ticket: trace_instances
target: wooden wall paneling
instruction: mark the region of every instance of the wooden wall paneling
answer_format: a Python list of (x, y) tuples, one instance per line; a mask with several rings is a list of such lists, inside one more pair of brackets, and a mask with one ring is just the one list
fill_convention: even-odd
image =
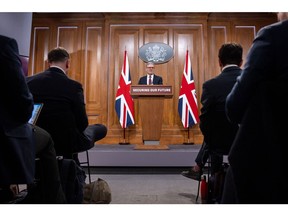
[[(247, 54), (254, 39), (258, 30), (262, 27), (269, 24), (276, 22), (276, 15), (272, 13), (210, 13), (208, 18), (209, 48), (209, 56), (208, 77), (204, 78), (207, 80), (219, 74), (221, 70), (216, 71), (212, 68), (215, 68), (214, 65), (218, 65), (218, 51), (222, 43), (231, 42), (235, 42), (240, 43), (243, 47), (243, 66), (246, 60)], [(213, 40), (217, 38), (218, 42), (215, 40)], [(221, 38), (221, 34), (224, 36)], [(215, 34), (219, 33), (218, 36)]]
[[(139, 62), (138, 54), (139, 42), (139, 28), (127, 25), (118, 25), (110, 25), (109, 58), (108, 56), (109, 73), (108, 106), (108, 114), (109, 118), (108, 122), (110, 133), (110, 137), (113, 138), (114, 142), (123, 142), (124, 135), (123, 134), (123, 130), (119, 122), (119, 120), (115, 110), (115, 102), (116, 94), (118, 87), (122, 69), (124, 62), (124, 53), (126, 49), (130, 69), (130, 73), (132, 84), (138, 84)], [(134, 144), (142, 142), (141, 136), (141, 132), (136, 130), (139, 124), (138, 106), (137, 101), (134, 100), (135, 120), (135, 124), (130, 126), (125, 129), (125, 137), (129, 142)]]
[[(173, 41), (177, 31), (174, 31), (174, 28), (179, 28), (178, 25), (171, 25), (151, 26), (146, 24), (145, 28), (141, 25), (140, 29), (137, 30), (138, 36), (129, 38), (127, 33), (131, 27), (128, 28), (127, 25), (116, 25), (111, 27), (111, 33), (110, 37), (113, 38), (110, 45), (111, 49), (115, 54), (109, 55), (109, 74), (113, 71), (115, 71), (114, 80), (115, 91), (114, 92), (116, 95), (116, 87), (118, 86), (120, 71), (123, 64), (122, 60), (118, 61), (116, 56), (114, 69), (112, 56), (117, 54), (123, 56), (118, 47), (121, 47), (121, 42), (133, 41), (132, 44), (137, 44), (137, 41), (141, 41), (141, 35), (143, 43), (137, 47), (133, 46), (133, 53), (132, 58), (129, 56), (130, 50), (128, 53), (132, 82), (137, 84), (139, 77), (145, 75), (145, 63), (138, 59), (138, 47), (139, 47), (148, 42), (162, 42), (167, 43), (173, 47), (175, 44), (179, 43), (182, 50), (184, 50), (181, 54), (181, 59), (182, 65), (176, 69), (173, 66), (177, 60), (171, 60), (170, 62), (156, 66), (156, 73), (162, 76), (165, 84), (172, 84), (174, 89), (174, 98), (171, 100), (165, 100), (164, 116), (162, 131), (162, 139), (168, 143), (172, 142), (178, 144), (183, 143), (183, 132), (178, 111), (178, 101), (180, 82), (181, 82), (184, 66), (187, 44), (190, 44), (192, 50), (194, 50), (196, 58), (193, 57), (192, 64), (196, 65), (195, 70), (199, 71), (194, 75), (194, 79), (198, 82), (196, 91), (201, 92), (201, 88), (203, 80), (202, 75), (204, 68), (204, 34), (203, 25), (192, 25), (187, 25), (188, 27), (181, 27), (182, 29), (189, 28), (189, 33), (185, 36), (188, 32), (181, 33), (183, 34), (177, 42)], [(133, 142), (137, 143), (141, 142), (141, 134), (142, 130), (141, 125), (141, 121), (138, 110), (139, 106), (137, 100), (134, 100), (135, 110), (135, 117), (136, 125), (128, 128), (129, 134), (129, 139)], [(112, 102), (108, 106), (112, 111), (109, 116), (114, 115), (113, 119), (115, 120), (115, 130), (116, 134), (121, 137), (122, 133), (118, 118), (114, 110), (115, 96), (113, 93)], [(139, 62), (138, 76), (136, 80), (133, 71), (133, 66), (131, 62)], [(198, 137), (198, 143), (202, 143), (202, 135), (199, 131), (197, 124), (194, 130)], [(183, 49), (183, 45), (186, 39), (186, 44)], [(134, 26), (132, 32), (136, 30)], [(137, 59), (137, 61), (134, 61), (130, 59)], [(181, 30), (178, 29), (180, 35)], [(175, 80), (179, 80), (176, 84)], [(181, 76), (179, 77), (179, 70)], [(112, 80), (114, 78), (110, 76)]]
[(82, 71), (84, 92), (86, 101), (86, 110), (89, 117), (89, 123), (96, 123), (100, 121), (105, 122), (107, 118), (106, 110), (107, 98), (107, 91), (104, 90), (107, 89), (107, 81), (106, 77), (105, 68), (102, 57), (103, 35), (103, 26), (88, 25), (90, 26), (85, 26), (83, 38), (83, 45), (82, 49), (83, 55), (83, 66)]
[[(187, 49), (188, 49), (192, 67), (193, 76), (195, 84), (195, 88), (197, 96), (199, 114), (200, 112), (200, 98), (202, 90), (203, 76), (205, 72), (204, 59), (205, 39), (204, 24), (188, 24), (181, 27), (175, 27), (173, 33), (174, 31), (173, 39), (174, 37), (174, 50), (175, 54), (174, 59), (174, 77), (175, 83), (173, 83), (174, 89), (173, 108), (173, 112), (174, 124), (170, 127), (179, 132), (175, 136), (179, 139), (175, 139), (176, 144), (182, 144), (183, 142), (187, 142), (188, 130), (184, 129), (178, 112), (178, 99), (181, 85), (185, 62), (186, 53)], [(190, 138), (192, 142), (200, 143), (202, 139), (202, 136), (197, 123), (190, 130)], [(166, 131), (163, 131), (164, 136)], [(170, 134), (170, 139), (172, 138)]]
[[(143, 28), (143, 44), (141, 44), (141, 46), (147, 43), (154, 42), (159, 42), (167, 44), (173, 47), (173, 45), (169, 44), (169, 37), (172, 37), (169, 33), (169, 26), (165, 25), (166, 24), (160, 25), (154, 24), (156, 25), (148, 25)], [(154, 69), (155, 73), (163, 78), (163, 84), (166, 85), (168, 84), (168, 80), (172, 80), (170, 76), (168, 76), (170, 70), (171, 70), (169, 66), (172, 64), (168, 62), (165, 63), (161, 64), (156, 64)], [(162, 128), (168, 127), (169, 125), (169, 120), (173, 114), (171, 110), (173, 111), (173, 105), (172, 103), (175, 96), (171, 99), (168, 99), (164, 100), (164, 106), (163, 115)], [(138, 78), (139, 78), (144, 75), (146, 75), (145, 64), (142, 60), (140, 66), (141, 68), (140, 73)]]
[(81, 44), (82, 40), (81, 39), (82, 27), (81, 22), (69, 23), (65, 22), (57, 25), (56, 46), (60, 46), (65, 48), (70, 54), (70, 68), (68, 71), (68, 76), (72, 79), (76, 80), (83, 84), (84, 82), (81, 72)]
[(233, 38), (233, 40), (241, 44), (243, 48), (243, 66), (245, 64), (248, 52), (250, 48), (257, 33), (260, 29), (261, 28), (276, 21), (277, 20), (274, 21), (273, 16), (269, 21), (265, 19), (263, 21), (260, 16), (259, 18), (253, 18), (255, 19), (248, 18), (245, 20), (232, 20), (231, 22), (231, 26)]
[(206, 74), (205, 75), (205, 81), (206, 81), (220, 74), (221, 71), (219, 66), (218, 55), (219, 49), (221, 45), (228, 42), (232, 42), (231, 37), (231, 31), (229, 23), (225, 22), (210, 22), (208, 26), (208, 35), (209, 35), (207, 43), (208, 45), (208, 69)]
[[(169, 27), (168, 27), (164, 25), (155, 25), (153, 26), (144, 26), (142, 38), (143, 36), (143, 44), (141, 44), (141, 46), (147, 43), (154, 42), (159, 42), (164, 43), (170, 45), (168, 42), (169, 42)], [(168, 71), (168, 63), (164, 63), (162, 64), (156, 64), (155, 67), (155, 73), (163, 78), (163, 84), (167, 84), (169, 79), (167, 71)], [(146, 75), (145, 64), (142, 60), (141, 62), (141, 70), (138, 78), (139, 78), (144, 75)]]
[(32, 30), (31, 37), (29, 65), (28, 71), (28, 75), (30, 76), (45, 70), (48, 66), (47, 61), (47, 56), (49, 51), (51, 27), (46, 25), (40, 25), (38, 26), (32, 26)]
[[(108, 128), (108, 135), (100, 143), (111, 144), (120, 142), (123, 132), (115, 111), (115, 97), (123, 64), (124, 50), (127, 50), (131, 76), (133, 84), (137, 84), (139, 77), (145, 74), (145, 63), (138, 56), (138, 49), (144, 44), (150, 42), (164, 42), (174, 48), (175, 56), (167, 63), (156, 66), (156, 73), (163, 77), (164, 84), (172, 84), (174, 96), (172, 100), (165, 100), (165, 106), (161, 140), (170, 144), (181, 144), (185, 135), (178, 113), (178, 95), (184, 67), (186, 49), (189, 49), (199, 105), (203, 82), (217, 75), (220, 71), (218, 64), (218, 50), (222, 43), (234, 40), (241, 43), (244, 47), (244, 55), (247, 55), (248, 48), (251, 44), (256, 32), (263, 26), (276, 21), (276, 15), (267, 13), (33, 13), (29, 70), (29, 75), (45, 70), (48, 66), (46, 62), (48, 51), (58, 45), (65, 47), (72, 54), (71, 69), (68, 74), (71, 78), (82, 82), (85, 93), (86, 105), (90, 123), (104, 123)], [(138, 113), (139, 106), (136, 100), (135, 104), (135, 118), (136, 124), (125, 130), (131, 144), (141, 143), (141, 120)], [(195, 143), (200, 145), (203, 137), (197, 125), (190, 129)], [(95, 114), (101, 114), (97, 118)]]
[(234, 41), (242, 45), (243, 49), (243, 65), (245, 64), (246, 60), (247, 54), (249, 50), (256, 35), (256, 27), (253, 25), (234, 25), (233, 28), (233, 35)]

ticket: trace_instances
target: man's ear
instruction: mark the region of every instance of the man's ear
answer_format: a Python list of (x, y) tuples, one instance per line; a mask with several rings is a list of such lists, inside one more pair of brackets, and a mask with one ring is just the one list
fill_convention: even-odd
[(221, 69), (223, 66), (223, 65), (219, 58), (218, 57), (218, 62)]
[(66, 65), (65, 66), (67, 70), (69, 67), (69, 63), (70, 62), (66, 61)]
[(241, 67), (243, 63), (243, 59), (242, 59), (239, 65), (239, 67)]

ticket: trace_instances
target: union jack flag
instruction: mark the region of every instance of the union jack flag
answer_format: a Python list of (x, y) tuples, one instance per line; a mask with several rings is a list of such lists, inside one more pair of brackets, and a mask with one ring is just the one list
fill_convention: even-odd
[(178, 111), (182, 122), (185, 129), (199, 122), (199, 118), (197, 100), (195, 86), (193, 76), (191, 63), (189, 55), (189, 51), (187, 49), (185, 65), (182, 78), (182, 82), (179, 95), (178, 107)]
[(124, 53), (124, 64), (123, 64), (117, 92), (116, 97), (115, 105), (115, 109), (119, 119), (122, 128), (126, 128), (129, 126), (134, 124), (134, 103), (132, 98), (130, 94), (131, 79), (130, 75), (130, 71), (127, 54), (127, 50)]

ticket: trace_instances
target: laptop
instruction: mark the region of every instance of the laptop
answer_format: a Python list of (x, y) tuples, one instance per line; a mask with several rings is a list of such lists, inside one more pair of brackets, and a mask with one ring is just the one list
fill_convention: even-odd
[(43, 103), (34, 103), (34, 107), (33, 110), (32, 115), (28, 122), (29, 123), (33, 125), (35, 125), (39, 116), (40, 113), (43, 106)]

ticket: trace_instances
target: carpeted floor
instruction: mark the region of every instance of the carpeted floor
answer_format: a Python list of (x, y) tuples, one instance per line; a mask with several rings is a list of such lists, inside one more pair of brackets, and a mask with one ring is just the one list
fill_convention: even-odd
[[(191, 204), (196, 203), (197, 190), (198, 186), (198, 181), (192, 180), (184, 177), (180, 174), (182, 170), (181, 168), (171, 168), (170, 171), (168, 167), (160, 168), (162, 167), (154, 168), (149, 167), (145, 168), (142, 167), (138, 168), (122, 168), (93, 168), (91, 177), (92, 181), (96, 180), (97, 178), (101, 178), (107, 181), (111, 189), (112, 195), (112, 200), (111, 204)], [(200, 203), (200, 197), (197, 202)], [(88, 184), (88, 178), (86, 180)]]

